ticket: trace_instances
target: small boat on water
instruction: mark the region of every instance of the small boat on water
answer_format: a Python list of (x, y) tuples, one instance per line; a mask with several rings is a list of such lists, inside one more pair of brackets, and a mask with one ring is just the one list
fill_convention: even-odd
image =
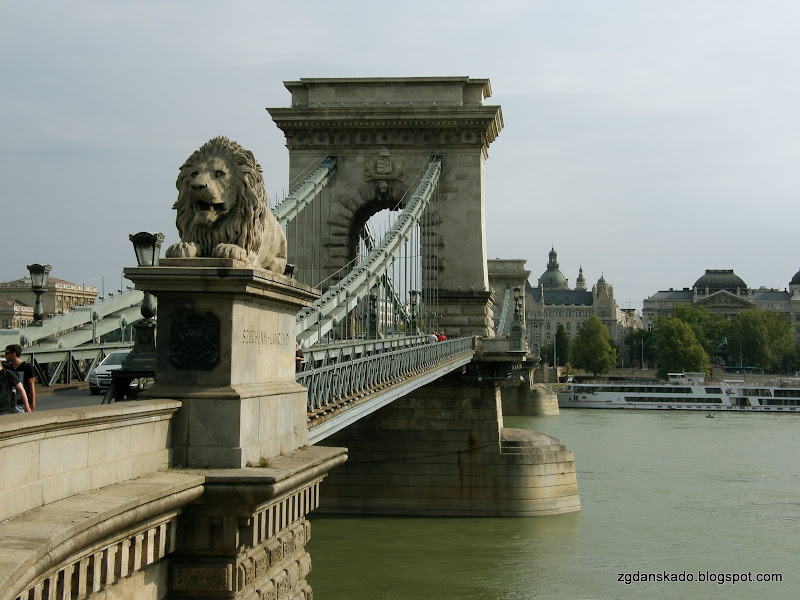
[(742, 381), (728, 380), (720, 382), (705, 382), (705, 373), (670, 373), (668, 382), (569, 383), (564, 390), (557, 393), (559, 408), (601, 408), (710, 411), (780, 412), (800, 413), (800, 386), (757, 384), (747, 384)]

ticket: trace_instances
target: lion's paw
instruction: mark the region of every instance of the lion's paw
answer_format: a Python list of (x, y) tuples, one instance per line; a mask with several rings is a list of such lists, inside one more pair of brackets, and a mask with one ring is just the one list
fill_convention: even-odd
[(189, 258), (197, 256), (197, 249), (194, 243), (181, 241), (168, 247), (165, 253), (165, 258)]
[(213, 250), (211, 254), (213, 258), (227, 258), (246, 262), (248, 258), (248, 253), (242, 247), (232, 244), (218, 244)]

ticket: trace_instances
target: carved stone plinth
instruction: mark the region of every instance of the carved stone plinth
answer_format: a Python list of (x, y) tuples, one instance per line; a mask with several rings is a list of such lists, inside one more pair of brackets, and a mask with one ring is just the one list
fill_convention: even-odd
[(150, 397), (179, 399), (184, 402), (173, 423), (173, 459), (176, 466), (207, 468), (239, 468), (308, 444), (306, 421), (306, 390), (294, 381), (295, 349), (295, 313), (318, 297), (316, 291), (287, 277), (247, 266), (230, 259), (162, 259), (160, 266), (129, 268), (124, 273), (140, 288), (158, 297), (157, 368), (155, 385), (146, 393)]
[(171, 560), (170, 583), (170, 598), (260, 600), (295, 599), (312, 599), (311, 589), (305, 579), (311, 568), (311, 558), (304, 548), (311, 535), (310, 524), (304, 517), (318, 506), (320, 482), (330, 469), (344, 462), (347, 457), (343, 448), (311, 447), (271, 459), (265, 467), (220, 471), (206, 471), (205, 493), (199, 500), (187, 508), (181, 518), (176, 552)]

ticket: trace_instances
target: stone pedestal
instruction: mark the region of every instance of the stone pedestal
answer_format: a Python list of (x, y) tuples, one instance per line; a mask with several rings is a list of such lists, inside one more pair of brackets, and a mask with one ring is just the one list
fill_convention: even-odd
[(180, 399), (184, 404), (173, 421), (174, 462), (175, 466), (209, 468), (241, 468), (308, 444), (306, 420), (306, 390), (294, 381), (295, 349), (295, 313), (318, 297), (314, 290), (290, 278), (250, 267), (229, 259), (163, 259), (158, 267), (127, 268), (124, 273), (138, 287), (158, 297), (157, 367), (155, 384), (147, 393), (147, 397)]
[(304, 546), (310, 538), (311, 526), (305, 516), (319, 505), (320, 484), (327, 471), (346, 460), (345, 449), (312, 447), (275, 457), (264, 463), (265, 467), (202, 472), (206, 477), (204, 495), (183, 512), (179, 525), (176, 551), (171, 560), (169, 598), (259, 600), (266, 599), (307, 600), (314, 596), (305, 578), (311, 568), (311, 558)]

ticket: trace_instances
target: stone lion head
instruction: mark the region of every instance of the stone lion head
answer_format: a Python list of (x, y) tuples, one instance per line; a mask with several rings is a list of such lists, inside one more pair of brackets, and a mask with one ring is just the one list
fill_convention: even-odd
[(195, 151), (183, 164), (176, 182), (178, 197), (173, 207), (177, 211), (176, 222), (181, 241), (169, 247), (165, 254), (168, 258), (195, 257), (233, 258), (261, 268), (283, 273), (286, 262), (286, 241), (284, 233), (269, 209), (261, 170), (252, 153), (235, 142), (223, 137), (215, 137)]

